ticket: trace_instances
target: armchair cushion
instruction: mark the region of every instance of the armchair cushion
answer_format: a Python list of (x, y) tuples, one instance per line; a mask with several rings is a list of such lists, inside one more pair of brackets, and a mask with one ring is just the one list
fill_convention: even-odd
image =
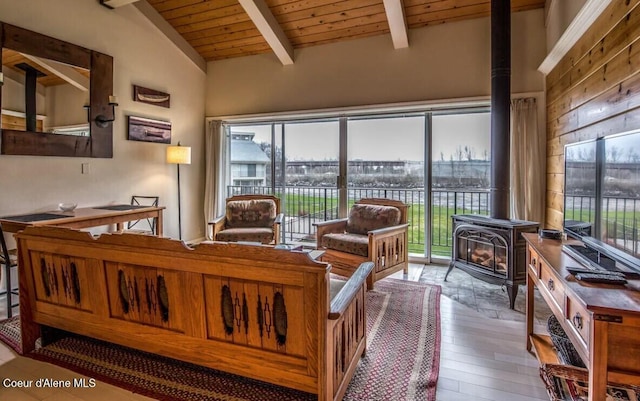
[[(351, 209), (348, 218), (346, 230), (348, 233), (366, 235), (370, 231), (400, 224), (401, 218), (401, 213), (398, 208), (391, 206), (364, 204), (354, 204)], [(364, 257), (368, 254), (365, 252)]]
[(344, 233), (330, 233), (323, 236), (321, 245), (325, 248), (362, 256), (367, 258), (368, 254), (368, 248), (369, 242), (368, 235)]
[(271, 243), (274, 239), (274, 233), (271, 227), (266, 228), (262, 227), (254, 227), (252, 228), (233, 228), (225, 229), (217, 233), (215, 240), (229, 242), (238, 242), (242, 241), (249, 242), (259, 242), (265, 244)]
[(275, 201), (268, 199), (262, 200), (236, 200), (228, 202), (226, 208), (226, 228), (249, 228), (262, 227), (272, 229), (276, 216), (276, 206)]

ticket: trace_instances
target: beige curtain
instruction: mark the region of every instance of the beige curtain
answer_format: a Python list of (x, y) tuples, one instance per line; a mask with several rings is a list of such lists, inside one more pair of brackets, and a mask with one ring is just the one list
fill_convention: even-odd
[(544, 222), (545, 206), (545, 195), (546, 137), (543, 132), (539, 132), (537, 117), (537, 106), (535, 98), (525, 98), (511, 100), (511, 210), (512, 218), (516, 219), (539, 222), (542, 228)]
[(227, 178), (227, 145), (226, 126), (220, 121), (213, 120), (209, 122), (207, 129), (205, 140), (205, 185), (204, 204), (205, 228), (206, 238), (211, 239), (212, 233), (207, 223), (223, 213), (225, 205)]

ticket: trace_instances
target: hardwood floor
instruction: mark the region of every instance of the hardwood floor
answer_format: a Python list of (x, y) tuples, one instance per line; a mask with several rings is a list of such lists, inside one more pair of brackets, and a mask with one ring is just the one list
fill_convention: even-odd
[(442, 339), (440, 373), (437, 391), (437, 400), (493, 400), (518, 401), (545, 400), (549, 399), (543, 383), (539, 376), (537, 360), (524, 349), (524, 323), (494, 319), (488, 320), (477, 312), (444, 296), (441, 299), (441, 317)]
[[(518, 311), (510, 311), (500, 302), (496, 303), (497, 316), (501, 315), (500, 307), (510, 312), (502, 318), (487, 317), (488, 302), (483, 295), (486, 291), (482, 283), (469, 282), (464, 272), (457, 281), (450, 279), (441, 298), (441, 321), (442, 335), (441, 360), (436, 399), (440, 401), (519, 401), (550, 400), (538, 373), (538, 364), (535, 358), (525, 350), (525, 324), (518, 319)], [(0, 381), (0, 400), (30, 401), (125, 400), (151, 400), (146, 397), (100, 382), (92, 389), (69, 389), (7, 388)], [(49, 364), (18, 356), (0, 341), (0, 378), (35, 380), (42, 377), (57, 380), (74, 379), (82, 376), (68, 370)], [(408, 275), (404, 277), (401, 272), (391, 277), (415, 281), (433, 281), (437, 284), (444, 276), (446, 268), (442, 266), (412, 264)], [(462, 304), (459, 300), (460, 295), (469, 297), (473, 294), (476, 306), (472, 303)], [(471, 293), (451, 290), (457, 285), (472, 289)], [(494, 287), (495, 291), (501, 292), (499, 287)], [(0, 316), (4, 316), (4, 310), (0, 310)], [(480, 295), (474, 294), (475, 287)]]

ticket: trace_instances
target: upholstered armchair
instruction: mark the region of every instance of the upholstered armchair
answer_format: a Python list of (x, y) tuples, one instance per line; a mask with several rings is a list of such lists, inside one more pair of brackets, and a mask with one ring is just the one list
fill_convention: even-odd
[(350, 277), (358, 266), (365, 261), (370, 261), (374, 263), (374, 268), (367, 280), (367, 285), (369, 289), (373, 288), (374, 282), (401, 270), (408, 274), (408, 234), (407, 213), (408, 205), (401, 202), (387, 199), (371, 199), (362, 199), (354, 204), (350, 210), (348, 218), (340, 219), (317, 223), (317, 248), (325, 251), (322, 260), (332, 264), (332, 273)]
[(271, 195), (237, 195), (226, 199), (226, 212), (209, 223), (213, 230), (212, 237), (214, 241), (237, 242), (241, 241), (250, 242), (258, 242), (264, 244), (279, 244), (280, 226), (284, 215), (280, 212), (280, 199)]

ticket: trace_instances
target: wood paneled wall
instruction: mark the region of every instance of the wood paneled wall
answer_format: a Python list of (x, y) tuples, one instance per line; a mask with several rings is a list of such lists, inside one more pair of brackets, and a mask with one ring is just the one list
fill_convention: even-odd
[(546, 77), (547, 101), (547, 170), (546, 227), (562, 229), (564, 201), (564, 145), (640, 128), (640, 0), (619, 0), (612, 3)]

